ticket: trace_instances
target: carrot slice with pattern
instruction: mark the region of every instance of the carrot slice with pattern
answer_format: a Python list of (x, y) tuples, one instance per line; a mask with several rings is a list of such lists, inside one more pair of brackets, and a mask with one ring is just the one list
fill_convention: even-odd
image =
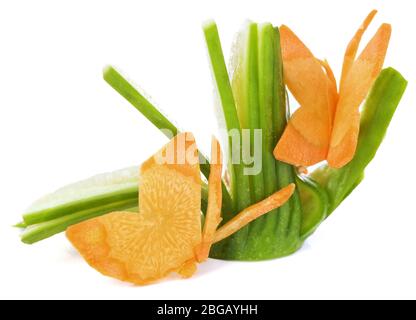
[[(147, 284), (158, 280), (175, 271), (187, 277), (191, 276), (196, 269), (195, 258), (195, 248), (201, 243), (201, 215), (200, 211), (201, 191), (201, 185), (199, 163), (191, 161), (192, 154), (197, 158), (195, 141), (192, 135), (183, 133), (177, 136), (162, 149), (142, 165), (140, 178), (139, 213), (115, 212), (70, 227), (67, 231), (67, 237), (91, 266), (106, 275), (122, 280), (138, 284)], [(169, 159), (175, 162), (166, 163)]]
[(332, 120), (331, 113), (328, 101), (328, 86), (327, 77), (319, 62), (297, 36), (286, 26), (281, 26), (280, 31), (285, 82), (293, 95), (300, 105), (300, 107), (293, 115), (289, 121), (285, 130), (274, 151), (274, 154), (277, 159), (297, 166), (309, 166), (326, 159), (330, 138)]

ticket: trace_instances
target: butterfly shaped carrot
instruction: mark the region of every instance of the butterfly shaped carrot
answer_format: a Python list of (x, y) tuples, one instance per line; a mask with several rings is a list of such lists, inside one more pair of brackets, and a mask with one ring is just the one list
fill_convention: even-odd
[(328, 159), (329, 166), (337, 168), (342, 167), (352, 159), (355, 153), (358, 138), (360, 118), (359, 108), (381, 70), (386, 54), (391, 33), (391, 26), (383, 23), (360, 55), (356, 57), (361, 38), (376, 14), (375, 9), (367, 17), (350, 42), (345, 53), (339, 92), (337, 92), (337, 83), (328, 62), (318, 60), (299, 38), (286, 26), (280, 27), (285, 82), (293, 95), (301, 106), (292, 116), (283, 134), (274, 151), (275, 157), (279, 160), (298, 166), (309, 166)]
[(205, 261), (208, 257), (211, 245), (229, 236), (260, 216), (284, 204), (293, 194), (295, 186), (291, 184), (262, 201), (244, 210), (220, 228), (222, 195), (221, 190), (222, 157), (218, 141), (213, 138), (212, 145), (211, 169), (208, 185), (208, 206), (203, 228), (201, 231), (201, 180), (195, 141), (191, 133), (181, 133), (141, 166), (140, 178), (139, 213), (123, 212), (115, 212), (77, 224), (67, 229), (66, 236), (89, 264), (104, 275), (141, 285), (152, 283), (175, 271), (184, 277), (191, 277), (196, 270), (197, 264)]

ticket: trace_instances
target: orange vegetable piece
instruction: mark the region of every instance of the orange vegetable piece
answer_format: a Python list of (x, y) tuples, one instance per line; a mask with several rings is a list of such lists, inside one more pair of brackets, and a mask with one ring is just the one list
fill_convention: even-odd
[(223, 226), (217, 230), (215, 234), (214, 243), (218, 242), (226, 238), (239, 230), (249, 223), (266, 213), (282, 205), (287, 202), (292, 195), (295, 189), (295, 184), (292, 183), (287, 186), (263, 200), (245, 209), (229, 221)]
[(383, 24), (351, 67), (349, 71), (345, 76), (345, 80), (340, 89), (340, 96), (338, 102), (328, 157), (328, 162), (331, 167), (340, 168), (349, 162), (354, 156), (357, 144), (360, 124), (360, 118), (359, 107), (367, 95), (382, 68), (386, 54), (391, 34), (391, 26), (388, 24)]
[(342, 70), (340, 86), (341, 88), (344, 84), (347, 76), (356, 58), (356, 55), (363, 35), (377, 13), (377, 10), (372, 10), (363, 22), (360, 28), (356, 32), (352, 39), (350, 41), (345, 52)]
[(339, 93), (334, 75), (327, 61), (317, 60), (310, 51), (288, 27), (284, 26), (280, 27), (283, 63), (286, 84), (300, 105), (299, 109), (294, 113), (274, 151), (276, 159), (298, 166), (309, 166), (328, 159), (328, 164), (332, 167), (339, 168), (348, 163), (354, 156), (358, 139), (360, 119), (359, 108), (382, 68), (387, 50), (391, 33), (391, 25), (383, 24), (356, 60), (356, 56), (361, 38), (378, 11), (373, 10), (366, 18), (350, 42), (345, 53)]
[[(189, 277), (194, 269), (192, 263), (195, 257), (194, 249), (201, 241), (201, 220), (200, 216), (201, 186), (199, 164), (190, 164), (187, 160), (182, 164), (175, 163), (171, 164), (161, 163), (163, 157), (183, 158), (187, 152), (196, 144), (191, 134), (181, 134), (176, 137), (161, 150), (143, 164), (141, 168), (139, 202), (139, 213), (114, 212), (70, 227), (67, 231), (67, 236), (89, 264), (105, 275), (137, 284), (147, 284), (162, 278), (175, 271), (179, 271)], [(187, 137), (185, 149), (178, 147), (179, 141), (183, 141)]]
[(197, 263), (207, 259), (212, 244), (230, 235), (258, 217), (284, 204), (293, 193), (295, 186), (292, 184), (262, 201), (244, 210), (226, 224), (217, 230), (221, 220), (221, 209), (222, 196), (221, 191), (222, 159), (219, 142), (213, 138), (211, 172), (209, 178), (208, 208), (203, 231), (201, 231), (201, 214), (200, 210), (201, 192), (201, 182), (198, 162), (192, 160), (198, 156), (194, 137), (188, 133), (184, 144), (185, 134), (180, 134), (141, 166), (139, 202), (139, 213), (123, 212), (115, 212), (77, 224), (68, 228), (66, 233), (68, 238), (88, 263), (104, 275), (141, 285), (152, 283), (175, 271), (185, 278), (191, 277), (197, 269)]
[(336, 109), (339, 97), (337, 89), (337, 84), (336, 79), (332, 70), (329, 64), (326, 60), (319, 60), (322, 66), (325, 70), (327, 77), (328, 102), (329, 109), (331, 121), (331, 125), (335, 117)]
[(300, 107), (292, 116), (283, 134), (274, 151), (274, 154), (277, 159), (297, 166), (309, 166), (326, 159), (329, 143), (332, 121), (331, 111), (328, 104), (328, 79), (319, 61), (315, 58), (311, 52), (293, 32), (286, 26), (281, 26), (280, 32), (284, 73), (284, 80), (292, 94), (299, 103)]
[(208, 188), (208, 204), (202, 236), (202, 241), (197, 253), (198, 262), (203, 262), (208, 258), (211, 246), (214, 240), (214, 237), (217, 229), (222, 220), (221, 216), (222, 194), (221, 178), (222, 176), (222, 156), (219, 143), (214, 137), (212, 140), (211, 153), (212, 157), (211, 161)]

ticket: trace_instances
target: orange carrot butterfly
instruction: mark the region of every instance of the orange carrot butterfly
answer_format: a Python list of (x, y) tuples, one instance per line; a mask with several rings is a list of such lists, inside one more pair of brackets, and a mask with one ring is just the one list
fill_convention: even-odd
[(383, 23), (357, 59), (356, 56), (362, 36), (377, 12), (373, 10), (367, 17), (350, 42), (345, 53), (340, 85), (338, 94), (336, 81), (332, 71), (327, 62), (316, 59), (311, 52), (287, 26), (281, 26), (280, 31), (285, 82), (294, 97), (300, 104), (300, 108), (294, 113), (274, 151), (275, 157), (279, 160), (298, 166), (309, 166), (328, 159), (328, 164), (332, 167), (339, 168), (346, 164), (353, 158), (357, 144), (360, 121), (359, 108), (382, 68), (391, 35), (391, 26)]

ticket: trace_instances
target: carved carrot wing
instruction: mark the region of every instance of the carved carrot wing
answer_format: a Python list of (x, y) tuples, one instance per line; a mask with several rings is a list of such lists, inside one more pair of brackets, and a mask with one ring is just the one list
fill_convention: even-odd
[[(139, 202), (139, 213), (115, 212), (72, 226), (67, 231), (67, 237), (90, 265), (105, 275), (138, 284), (148, 284), (166, 276), (170, 273), (176, 271), (185, 276), (190, 276), (196, 270), (195, 255), (195, 249), (201, 241), (201, 214), (200, 210), (201, 192), (200, 172), (198, 163), (191, 163), (190, 156), (196, 149), (194, 138), (189, 134), (180, 134), (172, 140), (161, 150), (143, 164), (141, 168)], [(162, 163), (169, 159), (175, 159), (175, 163)], [(178, 159), (185, 159), (179, 163)], [(179, 146), (184, 144), (185, 148)]]
[(326, 159), (330, 139), (332, 119), (328, 95), (328, 79), (319, 61), (315, 58), (311, 52), (291, 30), (286, 26), (281, 26), (280, 32), (285, 82), (293, 95), (300, 105), (300, 107), (292, 116), (283, 134), (274, 151), (274, 154), (277, 159), (297, 166), (309, 166)]
[[(350, 42), (354, 44), (354, 50), (349, 46), (346, 52), (353, 51), (352, 55), (346, 55), (347, 62), (344, 63), (343, 75), (344, 79), (341, 83), (339, 99), (338, 101), (328, 156), (328, 162), (331, 167), (340, 168), (349, 162), (354, 156), (357, 144), (360, 124), (360, 117), (359, 108), (381, 70), (384, 62), (391, 34), (391, 26), (388, 24), (383, 24), (368, 44), (356, 61), (350, 64), (349, 60), (355, 56), (356, 48), (359, 44), (359, 40)], [(361, 34), (357, 31), (359, 39), (361, 38)], [(370, 15), (370, 21), (372, 16)]]

